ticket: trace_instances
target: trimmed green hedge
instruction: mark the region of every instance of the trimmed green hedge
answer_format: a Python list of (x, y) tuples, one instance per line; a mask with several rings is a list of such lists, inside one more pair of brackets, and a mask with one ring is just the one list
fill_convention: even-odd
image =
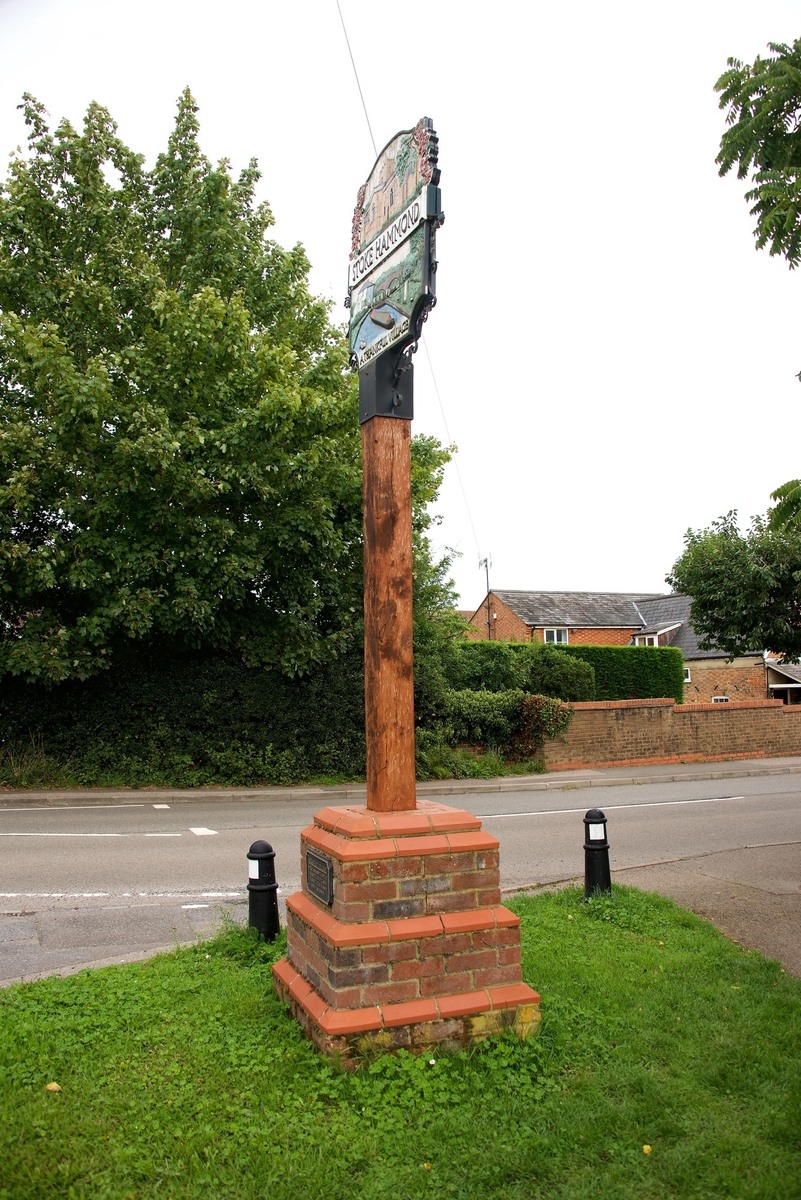
[(591, 665), (559, 654), (558, 649), (545, 645), (485, 641), (457, 643), (444, 658), (442, 665), (448, 683), (453, 690), (500, 692), (517, 688), (527, 693), (555, 698), (570, 702), (595, 699), (595, 676)]
[(673, 697), (677, 703), (683, 702), (684, 661), (679, 649), (666, 647), (602, 646), (555, 646), (538, 644), (483, 641), (457, 644), (443, 661), (443, 670), (450, 688), (461, 690), (497, 692), (516, 689), (569, 701), (608, 700)]
[(301, 679), (290, 679), (275, 671), (249, 668), (232, 656), (144, 655), (83, 682), (68, 682), (49, 688), (5, 677), (0, 688), (1, 779), (13, 783), (12, 762), (39, 757), (63, 770), (75, 785), (155, 785), (174, 786), (288, 784), (316, 777), (360, 777), (365, 770), (363, 666), (361, 655), (354, 653)]
[[(17, 786), (224, 786), (285, 785), (313, 779), (353, 779), (365, 773), (363, 665), (361, 653), (356, 651), (302, 679), (290, 679), (277, 672), (249, 668), (232, 656), (143, 654), (83, 683), (75, 681), (48, 688), (5, 677), (0, 688), (0, 783)], [(558, 700), (683, 697), (683, 661), (679, 650), (641, 647), (542, 647), (504, 643), (469, 643), (455, 648), (441, 667), (447, 686), (432, 676), (417, 699), (421, 726), (443, 744), (470, 743), (499, 749), (512, 760), (534, 757), (546, 738), (560, 735), (570, 720), (571, 708)]]
[(595, 674), (595, 700), (610, 700), (658, 698), (674, 698), (676, 703), (683, 703), (684, 687), (684, 659), (679, 649), (670, 647), (567, 645), (556, 648), (557, 653), (585, 662), (593, 667)]
[[(277, 672), (247, 667), (231, 655), (142, 654), (84, 682), (73, 681), (50, 687), (5, 678), (0, 689), (0, 783), (15, 786), (157, 786), (173, 787), (287, 785), (313, 779), (356, 779), (365, 774), (363, 659), (360, 652), (354, 652), (304, 678), (290, 679)], [(533, 757), (546, 737), (557, 735), (570, 719), (570, 709), (556, 700), (528, 695), (519, 688), (496, 692), (437, 688), (428, 700), (428, 743), (444, 746), (465, 742), (497, 749), (515, 760)]]

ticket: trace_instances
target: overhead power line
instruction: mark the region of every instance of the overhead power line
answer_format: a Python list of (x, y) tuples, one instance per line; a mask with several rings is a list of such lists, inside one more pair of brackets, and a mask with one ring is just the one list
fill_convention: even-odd
[[(428, 346), (424, 336), (421, 339), (426, 355), (436, 396), (438, 401), (447, 438), (449, 443), (454, 444), (450, 433)], [(459, 468), (458, 459), (454, 456), (453, 461), (466, 511), (480, 561), (482, 557), (481, 547), (478, 539), (466, 493)]]
[[(335, 0), (360, 98), (374, 152), (377, 158), (377, 148), (355, 61), (349, 39), (339, 0)], [(479, 565), (486, 565), (486, 559), (482, 560), (481, 549), (457, 460), (454, 456), (453, 460), (463, 500), (480, 561)], [(429, 350), (424, 337), (421, 338), (425, 351), (448, 442), (453, 444), (446, 417)]]
[(340, 5), (338, 0), (336, 0), (336, 4), (343, 30), (346, 43), (358, 89), (374, 152), (377, 158), (377, 148), (370, 121), (367, 108), (353, 55)]

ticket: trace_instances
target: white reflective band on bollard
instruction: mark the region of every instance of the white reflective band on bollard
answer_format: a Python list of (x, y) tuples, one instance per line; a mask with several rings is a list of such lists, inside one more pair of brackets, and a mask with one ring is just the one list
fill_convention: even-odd
[(589, 836), (591, 840), (604, 840), (605, 834), (605, 829), (603, 824), (589, 824)]

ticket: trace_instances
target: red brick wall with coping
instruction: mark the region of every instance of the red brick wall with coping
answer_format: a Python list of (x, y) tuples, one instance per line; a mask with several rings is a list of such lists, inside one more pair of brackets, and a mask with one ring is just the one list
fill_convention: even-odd
[(781, 701), (761, 700), (739, 702), (676, 705), (672, 699), (639, 700), (575, 703), (572, 723), (563, 738), (547, 743), (543, 750), (543, 762), (552, 770), (577, 769), (590, 766), (656, 764), (687, 761), (722, 761), (727, 759), (801, 754), (801, 706), (785, 706)]

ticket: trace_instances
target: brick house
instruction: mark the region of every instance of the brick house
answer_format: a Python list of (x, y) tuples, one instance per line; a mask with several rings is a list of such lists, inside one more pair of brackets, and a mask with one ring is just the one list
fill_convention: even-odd
[(685, 703), (701, 703), (758, 700), (771, 696), (790, 702), (801, 702), (801, 667), (793, 680), (783, 676), (790, 668), (769, 667), (778, 674), (769, 690), (765, 657), (760, 651), (730, 661), (725, 651), (702, 651), (689, 620), (691, 600), (687, 596), (646, 593), (545, 592), (492, 590), (469, 618), (468, 637), (474, 640), (497, 640), (554, 644), (673, 646), (681, 650), (685, 661)]
[(684, 703), (721, 703), (771, 698), (768, 686), (765, 655), (757, 652), (730, 660), (725, 650), (700, 650), (697, 636), (690, 622), (691, 597), (679, 595), (669, 595), (645, 600), (638, 605), (646, 624), (632, 637), (632, 645), (668, 645), (680, 649), (683, 655), (685, 672)]
[(499, 640), (525, 642), (535, 641), (557, 644), (627, 645), (646, 623), (637, 605), (642, 602), (660, 598), (657, 593), (544, 592), (492, 590), (470, 618), (469, 636), (474, 640)]

